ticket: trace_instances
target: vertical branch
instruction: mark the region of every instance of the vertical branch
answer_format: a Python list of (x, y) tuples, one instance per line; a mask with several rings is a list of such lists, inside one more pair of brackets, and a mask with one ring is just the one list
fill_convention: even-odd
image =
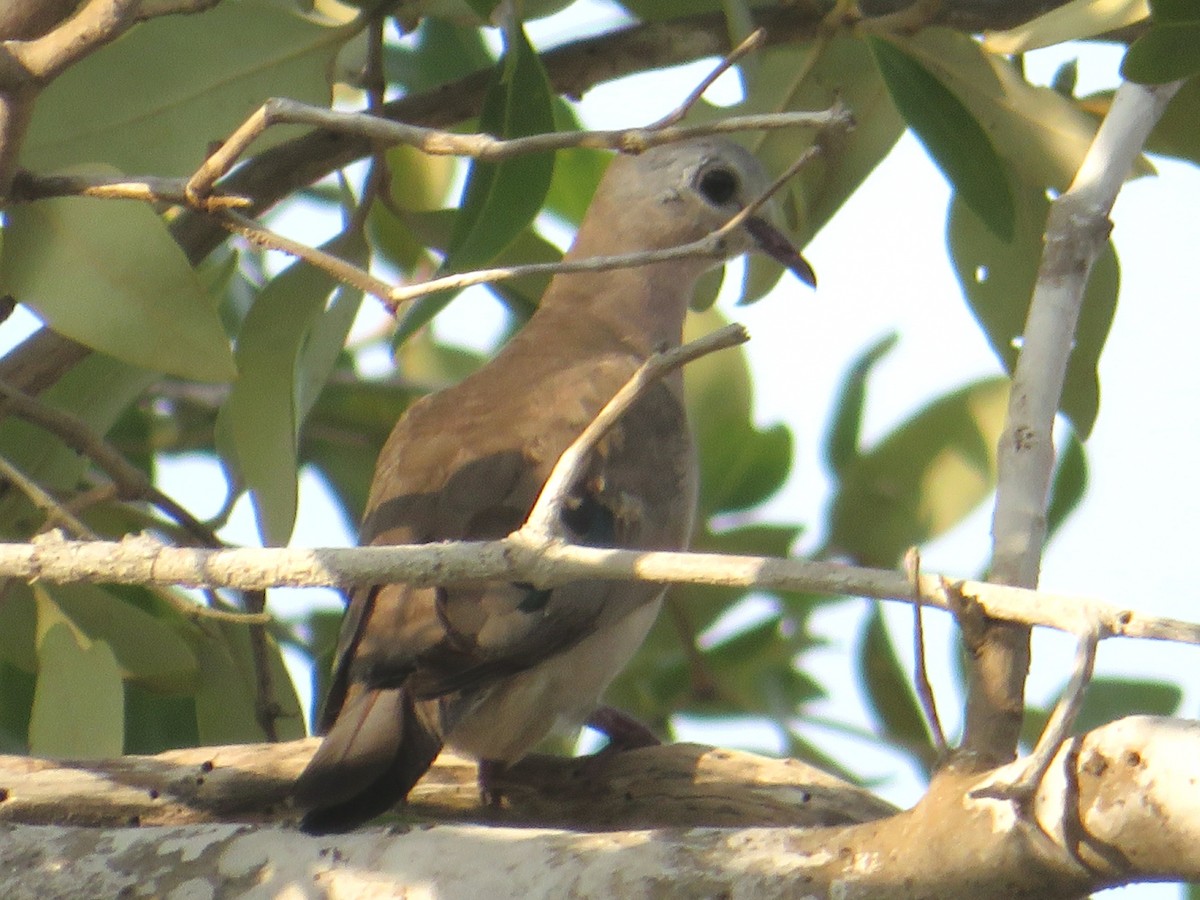
[[(997, 497), (993, 521), (993, 551), (989, 577), (992, 582), (1030, 588), (1037, 587), (1046, 528), (1046, 507), (1054, 459), (1052, 432), (1088, 275), (1112, 228), (1108, 214), (1149, 133), (1181, 82), (1155, 86), (1122, 84), (1070, 188), (1052, 204), (1047, 222), (1044, 251), (1024, 331), (1022, 348), (1013, 377), (1006, 422), (999, 444)], [(986, 764), (1011, 758), (1015, 754), (1024, 706), (1023, 689), (1029, 665), (1029, 627), (989, 621), (982, 641), (973, 652), (967, 705), (964, 750), (978, 755)]]

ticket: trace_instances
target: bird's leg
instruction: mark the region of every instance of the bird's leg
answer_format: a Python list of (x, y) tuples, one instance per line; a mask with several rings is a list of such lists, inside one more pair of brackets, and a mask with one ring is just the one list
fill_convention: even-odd
[(503, 794), (495, 785), (496, 780), (507, 766), (503, 761), (488, 759), (481, 759), (478, 764), (477, 773), (477, 780), (482, 805), (494, 809), (498, 809), (502, 806)]
[(613, 707), (604, 705), (597, 708), (588, 718), (585, 724), (589, 727), (601, 732), (608, 737), (609, 743), (601, 752), (613, 752), (660, 745), (661, 741), (657, 737), (646, 725), (629, 715)]

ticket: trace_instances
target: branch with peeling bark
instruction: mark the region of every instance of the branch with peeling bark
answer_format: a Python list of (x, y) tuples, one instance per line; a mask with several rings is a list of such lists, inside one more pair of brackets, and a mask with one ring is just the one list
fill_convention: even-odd
[[(602, 761), (532, 758), (506, 772), (504, 810), (479, 808), (471, 762), (445, 755), (415, 789), (401, 828), (370, 828), (332, 839), (301, 836), (291, 826), (262, 824), (251, 830), (239, 822), (289, 821), (285, 793), (317, 741), (175, 751), (155, 757), (68, 763), (0, 756), (0, 822), (52, 823), (52, 827), (9, 824), (0, 845), (0, 894), (20, 897), (34, 876), (43, 894), (73, 896), (84, 879), (95, 895), (116, 896), (130, 888), (165, 896), (196, 880), (219, 893), (242, 892), (249, 877), (264, 894), (275, 895), (297, 884), (315, 883), (327, 892), (359, 890), (364, 871), (376, 893), (434, 884), (446, 895), (505, 897), (557, 895), (650, 896), (669, 883), (671, 895), (812, 896), (1024, 898), (1080, 897), (1098, 889), (1139, 880), (1200, 879), (1200, 822), (1194, 814), (1195, 785), (1200, 779), (1200, 723), (1131, 716), (1074, 739), (1056, 755), (1025, 815), (1015, 815), (1006, 801), (971, 796), (981, 776), (949, 768), (936, 774), (926, 796), (911, 810), (899, 813), (860, 790), (796, 763), (683, 744), (630, 751)], [(127, 858), (149, 864), (110, 865), (115, 840)], [(137, 830), (77, 826), (142, 824)]]

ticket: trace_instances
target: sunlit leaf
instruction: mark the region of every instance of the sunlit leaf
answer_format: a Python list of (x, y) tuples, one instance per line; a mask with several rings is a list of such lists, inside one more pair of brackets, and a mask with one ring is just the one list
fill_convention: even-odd
[(111, 649), (105, 642), (91, 640), (75, 627), (43, 588), (34, 585), (37, 607), (37, 650), (38, 672), (29, 728), (29, 751), (38, 756), (78, 758), (114, 757), (122, 754), (124, 731), (124, 699), (121, 672)]
[(889, 567), (896, 563), (907, 549), (946, 532), (988, 496), (994, 487), (996, 448), (1007, 405), (1008, 379), (997, 378), (980, 381), (935, 400), (845, 467), (830, 510), (829, 551), (844, 554), (862, 564)]
[(204, 381), (229, 381), (236, 375), (228, 342), (211, 300), (179, 247), (169, 235), (162, 220), (144, 203), (82, 198), (61, 198), (14, 206), (5, 213), (8, 218), (0, 259), (0, 288), (33, 309), (56, 330), (84, 344), (146, 369)]
[[(728, 110), (700, 104), (690, 117), (700, 121), (736, 114), (825, 109), (841, 101), (855, 115), (855, 128), (843, 132), (812, 129), (794, 129), (754, 132), (740, 137), (772, 174), (779, 174), (817, 142), (823, 151), (810, 161), (776, 200), (776, 209), (797, 246), (803, 248), (830, 219), (897, 142), (905, 127), (863, 40), (840, 35), (827, 41), (771, 48), (756, 53), (756, 69), (748, 85), (744, 102)], [(748, 257), (743, 294), (744, 302), (756, 301), (778, 282), (784, 270), (777, 262), (759, 253)]]
[[(950, 90), (969, 109), (1016, 180), (1028, 184), (1064, 191), (1074, 178), (1095, 135), (1097, 121), (1082, 110), (1077, 103), (1050, 88), (1030, 84), (1013, 61), (1004, 56), (984, 52), (970, 36), (940, 28), (928, 28), (902, 43), (905, 50)], [(1134, 169), (1139, 174), (1152, 171), (1143, 160)]]
[(1101, 3), (1094, 0), (1072, 0), (1020, 25), (1005, 31), (988, 33), (983, 42), (984, 49), (997, 54), (1015, 54), (1072, 40), (1080, 40), (1120, 29), (1146, 18), (1149, 13), (1148, 0), (1107, 0)]

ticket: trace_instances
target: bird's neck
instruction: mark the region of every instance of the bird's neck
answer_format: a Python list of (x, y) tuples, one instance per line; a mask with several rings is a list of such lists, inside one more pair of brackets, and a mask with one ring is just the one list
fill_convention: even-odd
[[(542, 300), (539, 316), (558, 324), (572, 323), (571, 328), (588, 328), (598, 348), (607, 339), (644, 357), (663, 347), (677, 346), (681, 341), (684, 320), (697, 278), (705, 266), (698, 262), (681, 264), (677, 261), (611, 271), (561, 274), (553, 279)], [(598, 255), (577, 247), (568, 255), (568, 259)]]

